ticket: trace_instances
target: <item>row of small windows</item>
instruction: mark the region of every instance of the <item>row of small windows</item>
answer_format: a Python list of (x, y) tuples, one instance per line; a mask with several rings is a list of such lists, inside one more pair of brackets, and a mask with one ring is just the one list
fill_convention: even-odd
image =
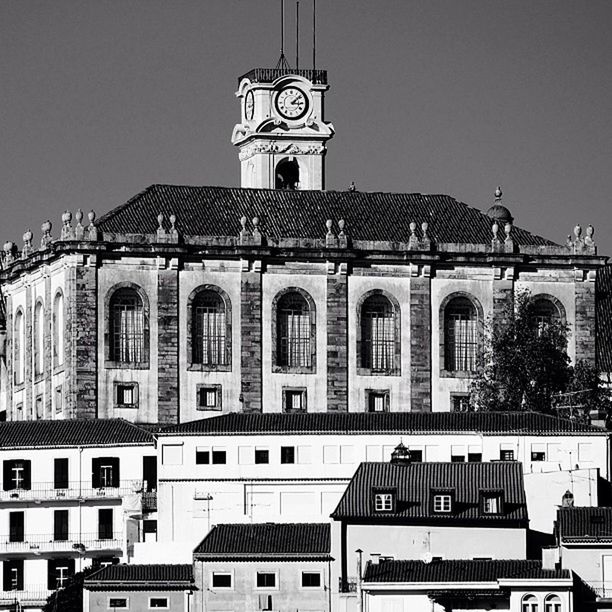
[[(541, 609), (536, 596), (531, 594), (528, 594), (523, 597), (522, 601), (521, 612), (540, 612)], [(544, 601), (544, 612), (561, 612), (562, 608), (561, 599), (556, 595), (552, 594), (547, 596)]]
[[(480, 510), (483, 515), (492, 515), (504, 513), (503, 492), (499, 491), (480, 491)], [(453, 491), (432, 491), (430, 496), (431, 510), (437, 514), (452, 514), (455, 510), (455, 496)], [(373, 497), (373, 501), (374, 511), (378, 513), (395, 513), (397, 502), (397, 490), (388, 490), (384, 491), (374, 492)]]
[[(308, 370), (314, 368), (315, 322), (315, 305), (311, 297), (303, 290), (295, 288), (280, 293), (273, 301), (273, 365), (280, 368)], [(358, 355), (359, 367), (374, 373), (394, 373), (399, 367), (400, 329), (400, 305), (394, 297), (382, 291), (373, 291), (366, 295), (358, 308)], [(229, 367), (231, 355), (231, 304), (228, 296), (221, 289), (209, 287), (195, 292), (189, 300), (189, 323), (190, 363), (194, 366), (217, 368)], [(109, 304), (109, 359), (114, 362), (139, 364), (148, 362), (148, 303), (139, 288), (123, 287), (113, 292)], [(443, 334), (444, 369), (448, 371), (474, 371), (476, 365), (483, 314), (479, 303), (471, 296), (457, 295), (442, 305), (441, 320)], [(546, 298), (536, 298), (534, 315), (540, 327), (562, 315), (559, 306)]]
[[(37, 300), (33, 310), (31, 347), (30, 352), (29, 340), (26, 336), (26, 325), (24, 309), (19, 308), (14, 316), (13, 331), (13, 360), (14, 380), (15, 384), (21, 384), (25, 381), (26, 360), (28, 355), (32, 355), (32, 365), (35, 377), (43, 376), (45, 365), (45, 337), (46, 315), (43, 301)], [(65, 318), (63, 293), (59, 292), (54, 297), (51, 321), (51, 343), (52, 368), (58, 368), (64, 365), (65, 343), (65, 331), (64, 326)]]
[[(256, 589), (269, 590), (277, 590), (279, 587), (279, 571), (256, 571), (254, 578), (254, 585)], [(210, 580), (212, 588), (217, 589), (227, 589), (229, 590), (234, 588), (234, 577), (232, 572), (215, 571), (211, 573)], [(300, 583), (301, 588), (310, 589), (319, 589), (323, 587), (322, 573), (319, 571), (302, 571)], [(259, 610), (272, 610), (271, 599), (265, 601), (263, 606), (260, 604)]]

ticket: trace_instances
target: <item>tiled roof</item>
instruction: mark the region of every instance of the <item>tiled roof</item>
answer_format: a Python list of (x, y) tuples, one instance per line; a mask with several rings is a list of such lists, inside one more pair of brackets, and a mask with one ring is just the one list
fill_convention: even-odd
[(562, 542), (592, 542), (597, 541), (608, 542), (612, 542), (612, 507), (570, 507), (568, 508), (560, 508), (558, 512), (557, 523), (557, 529)]
[(608, 265), (598, 269), (596, 283), (596, 310), (597, 332), (596, 340), (598, 369), (603, 372), (612, 372), (612, 265)]
[(0, 423), (0, 449), (15, 448), (120, 445), (153, 444), (153, 436), (147, 431), (123, 419), (88, 419), (86, 420), (48, 420), (26, 421), (10, 421)]
[[(157, 216), (160, 211), (167, 220), (172, 213), (177, 217), (176, 228), (182, 235), (216, 236), (237, 236), (241, 228), (239, 220), (242, 216), (259, 218), (263, 236), (279, 238), (325, 238), (327, 219), (345, 220), (348, 235), (355, 240), (406, 242), (411, 234), (409, 223), (416, 222), (419, 229), (423, 221), (428, 223), (428, 235), (433, 242), (447, 243), (490, 244), (492, 220), (484, 213), (446, 195), (433, 195), (348, 191), (300, 191), (200, 186), (156, 185), (151, 186), (100, 218), (97, 223), (98, 228), (104, 232), (124, 234), (155, 233), (158, 227)], [(514, 226), (513, 239), (518, 245), (554, 245), (555, 243)], [(499, 238), (504, 238), (504, 230), (500, 228)]]
[(220, 557), (227, 558), (288, 557), (328, 558), (330, 551), (330, 525), (322, 523), (289, 523), (283, 524), (263, 523), (261, 524), (220, 524), (214, 527), (196, 548), (194, 554), (211, 558)]
[(504, 433), (539, 435), (555, 433), (577, 434), (592, 433), (607, 435), (603, 429), (548, 415), (531, 412), (478, 412), (462, 413), (440, 412), (425, 413), (407, 412), (372, 413), (351, 413), (314, 412), (310, 413), (231, 413), (166, 427), (161, 434), (172, 434), (297, 433), (375, 433), (398, 432), (406, 434), (435, 432), (442, 433), (476, 432), (493, 434)]
[(92, 583), (111, 582), (115, 583), (118, 582), (141, 583), (161, 582), (168, 583), (172, 582), (187, 583), (193, 581), (193, 569), (191, 564), (147, 564), (143, 565), (133, 564), (116, 564), (109, 565), (90, 575), (85, 581), (85, 587)]
[[(527, 524), (527, 510), (521, 463), (516, 462), (468, 463), (416, 463), (405, 465), (367, 462), (361, 463), (332, 515), (336, 519), (366, 520), (373, 522), (398, 522), (408, 524), (442, 523), (446, 524), (461, 523), (495, 524), (502, 523), (518, 527)], [(482, 514), (480, 496), (482, 491), (503, 491), (503, 508), (501, 514)], [(373, 496), (376, 490), (395, 491), (395, 508), (393, 512), (375, 512)], [(433, 512), (433, 495), (436, 493), (450, 491), (454, 496), (451, 514)]]
[(570, 579), (570, 570), (544, 570), (540, 561), (526, 560), (441, 560), (428, 563), (417, 560), (390, 560), (383, 561), (378, 564), (368, 564), (365, 571), (364, 582), (377, 583), (395, 583), (408, 582), (412, 583), (485, 582), (494, 582), (500, 579)]

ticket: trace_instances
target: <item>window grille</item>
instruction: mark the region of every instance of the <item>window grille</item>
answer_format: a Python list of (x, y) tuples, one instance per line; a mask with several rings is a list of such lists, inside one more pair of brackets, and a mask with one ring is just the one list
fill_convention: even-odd
[(390, 493), (377, 493), (374, 498), (375, 504), (375, 511), (380, 512), (388, 512), (392, 511), (393, 507), (393, 495)]
[(277, 312), (277, 321), (278, 365), (288, 367), (311, 367), (312, 363), (311, 348), (311, 333), (310, 310), (306, 301), (297, 291), (283, 295), (279, 302)]
[(136, 291), (132, 289), (120, 289), (113, 294), (110, 305), (111, 317), (111, 359), (116, 362), (129, 363), (140, 363), (146, 361), (145, 350), (145, 314), (142, 300)]
[(389, 300), (381, 295), (375, 295), (370, 297), (363, 303), (361, 316), (362, 348), (362, 367), (376, 371), (389, 371), (394, 368), (395, 346), (395, 320), (393, 307)]
[(445, 369), (449, 371), (474, 371), (476, 367), (476, 359), (478, 344), (476, 311), (472, 303), (466, 298), (454, 298), (447, 306), (445, 310)]
[(218, 365), (227, 365), (226, 334), (226, 310), (221, 296), (213, 291), (202, 291), (196, 297), (192, 306), (192, 327), (193, 331), (192, 346), (192, 355), (193, 363), (211, 366)]

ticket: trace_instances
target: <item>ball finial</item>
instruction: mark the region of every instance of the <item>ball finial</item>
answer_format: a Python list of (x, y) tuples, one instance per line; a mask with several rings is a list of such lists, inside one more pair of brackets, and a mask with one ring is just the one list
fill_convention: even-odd
[(495, 191), (495, 199), (497, 200), (501, 200), (503, 194), (502, 191), (501, 186), (497, 186), (497, 187)]

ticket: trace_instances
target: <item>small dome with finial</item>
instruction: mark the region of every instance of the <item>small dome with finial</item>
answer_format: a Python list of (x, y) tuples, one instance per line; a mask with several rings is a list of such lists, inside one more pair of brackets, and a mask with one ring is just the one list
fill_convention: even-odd
[(513, 222), (513, 217), (511, 213), (508, 208), (502, 205), (502, 197), (503, 193), (500, 186), (498, 186), (495, 191), (495, 203), (488, 209), (486, 214), (491, 218), (497, 221), (508, 222)]
[(411, 455), (409, 450), (401, 441), (395, 448), (391, 455), (391, 463), (393, 464), (406, 465), (411, 463)]

